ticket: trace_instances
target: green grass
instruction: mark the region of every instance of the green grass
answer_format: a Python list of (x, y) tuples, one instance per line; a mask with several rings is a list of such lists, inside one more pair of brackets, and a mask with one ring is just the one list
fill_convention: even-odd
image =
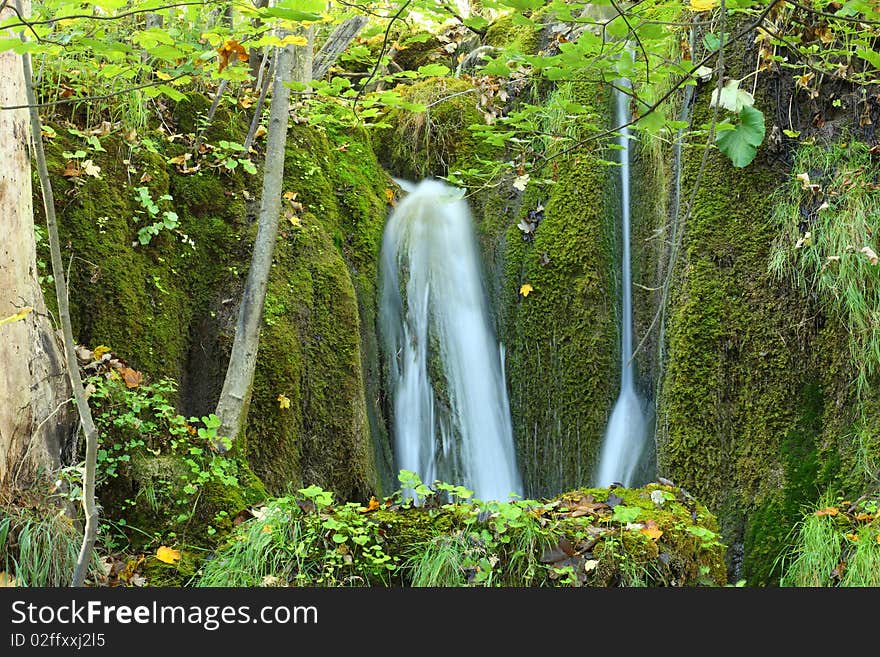
[(847, 567), (840, 583), (840, 587), (880, 587), (880, 544), (877, 540), (878, 536), (877, 528), (865, 527), (857, 534), (858, 539), (856, 548), (847, 561)]
[(468, 585), (468, 575), (467, 570), (470, 560), (469, 553), (473, 551), (473, 547), (465, 534), (460, 531), (450, 535), (440, 535), (425, 543), (418, 551), (417, 556), (412, 557), (405, 566), (411, 570), (411, 586), (416, 587), (459, 587)]
[(831, 573), (840, 562), (842, 555), (841, 535), (835, 526), (833, 517), (810, 514), (800, 524), (793, 559), (788, 567), (783, 564), (784, 572), (780, 580), (780, 585), (788, 587), (826, 587), (832, 585)]
[(28, 587), (57, 587), (69, 585), (76, 563), (81, 544), (82, 537), (69, 519), (61, 515), (58, 509), (0, 508), (0, 568), (14, 579), (17, 586)]
[[(771, 256), (770, 268), (780, 279), (789, 278), (806, 294), (813, 294), (840, 316), (850, 335), (851, 358), (857, 372), (857, 386), (860, 396), (867, 392), (870, 382), (880, 371), (880, 265), (872, 263), (872, 255), (861, 251), (867, 247), (880, 254), (880, 244), (875, 233), (876, 218), (880, 212), (880, 187), (867, 145), (855, 140), (846, 143), (806, 145), (800, 149), (793, 167), (794, 177), (777, 196), (773, 220), (780, 231)], [(807, 174), (809, 181), (796, 178), (800, 174)]]

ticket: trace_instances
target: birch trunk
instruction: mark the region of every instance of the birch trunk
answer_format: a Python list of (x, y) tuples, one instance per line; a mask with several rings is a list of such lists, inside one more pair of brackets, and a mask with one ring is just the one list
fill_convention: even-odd
[[(71, 435), (70, 393), (61, 348), (47, 313), (39, 283), (35, 249), (30, 158), (28, 152), (29, 118), (27, 109), (0, 111), (0, 220), (0, 320), (28, 307), (34, 308), (24, 319), (0, 325), (0, 476), (0, 487), (27, 488), (41, 475), (52, 476), (61, 464), (61, 450)], [(10, 50), (0, 53), (0, 106), (27, 104), (21, 57)], [(8, 7), (0, 11), (0, 21), (14, 14)]]

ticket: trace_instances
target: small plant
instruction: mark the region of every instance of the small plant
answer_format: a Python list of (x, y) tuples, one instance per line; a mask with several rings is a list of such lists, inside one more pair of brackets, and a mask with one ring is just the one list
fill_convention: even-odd
[[(138, 229), (138, 240), (141, 245), (148, 245), (154, 236), (158, 235), (163, 230), (173, 231), (179, 227), (179, 219), (178, 214), (170, 210), (161, 210), (157, 202), (153, 200), (148, 187), (144, 186), (135, 187), (136, 196), (141, 206), (146, 212), (150, 223)], [(172, 195), (164, 194), (159, 197), (158, 202), (169, 202), (173, 200)], [(161, 211), (161, 219), (156, 221), (160, 216)]]
[(241, 166), (243, 170), (249, 174), (254, 175), (257, 173), (256, 167), (250, 158), (247, 154), (243, 145), (236, 142), (223, 140), (219, 140), (216, 145), (205, 145), (211, 156), (211, 166), (231, 172)]

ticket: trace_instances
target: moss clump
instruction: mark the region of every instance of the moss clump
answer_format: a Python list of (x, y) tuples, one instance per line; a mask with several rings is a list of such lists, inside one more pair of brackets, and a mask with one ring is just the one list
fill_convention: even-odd
[(313, 487), (295, 498), (282, 498), (269, 503), (258, 516), (239, 527), (232, 541), (204, 565), (200, 586), (272, 586), (292, 584), (314, 586), (678, 586), (724, 585), (725, 579), (724, 551), (713, 515), (685, 493), (673, 487), (654, 484), (639, 489), (580, 489), (552, 499), (509, 502), (462, 501), (448, 504), (440, 493), (427, 494), (417, 507), (397, 494), (381, 502), (373, 499), (367, 507), (354, 503), (333, 506), (330, 494)]
[(494, 21), (487, 29), (484, 39), (486, 45), (508, 50), (525, 55), (537, 55), (541, 45), (541, 31), (543, 26), (539, 23), (525, 19), (521, 16), (504, 16)]
[(400, 89), (404, 102), (425, 105), (425, 111), (393, 110), (386, 120), (392, 125), (391, 132), (379, 136), (383, 143), (390, 143), (390, 148), (382, 150), (379, 155), (384, 165), (395, 175), (415, 180), (431, 176), (442, 176), (458, 168), (465, 168), (477, 158), (490, 158), (495, 149), (483, 140), (477, 139), (468, 128), (472, 125), (484, 124), (483, 116), (479, 110), (477, 88), (466, 81), (453, 78), (430, 78)]

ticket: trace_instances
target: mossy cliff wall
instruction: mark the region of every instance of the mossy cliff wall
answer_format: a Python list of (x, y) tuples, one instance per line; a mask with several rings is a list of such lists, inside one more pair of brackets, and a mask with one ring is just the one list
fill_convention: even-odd
[[(264, 323), (246, 439), (246, 456), (271, 493), (313, 482), (337, 490), (343, 496), (361, 498), (379, 490), (381, 478), (390, 483), (390, 450), (379, 404), (378, 358), (375, 334), (375, 268), (386, 210), (385, 189), (389, 182), (365, 136), (298, 125), (292, 128), (287, 153), (284, 190), (297, 196), (286, 200), (266, 302)], [(83, 139), (56, 125), (59, 136), (46, 142), (57, 203), (62, 243), (70, 246), (71, 302), (76, 339), (92, 347), (102, 344), (149, 377), (169, 376), (181, 382), (178, 405), (185, 415), (211, 413), (218, 396), (233, 335), (238, 298), (248, 269), (262, 176), (211, 169), (202, 160), (201, 171), (183, 173), (168, 159), (187, 150), (153, 129), (129, 143), (118, 132), (101, 137), (102, 150), (87, 153), (101, 169), (100, 176), (62, 177), (68, 159), (62, 153), (84, 147)], [(146, 185), (154, 202), (179, 214), (178, 230), (161, 230), (148, 245), (137, 244), (137, 230), (148, 222), (133, 187)], [(244, 120), (221, 109), (205, 139), (211, 145), (222, 139), (243, 141)], [(165, 118), (182, 132), (192, 131), (196, 115), (207, 103), (195, 95)], [(279, 394), (290, 399), (290, 408), (281, 408)]]
[[(770, 273), (769, 264), (778, 229), (772, 218), (782, 188), (798, 184), (789, 163), (767, 140), (750, 166), (738, 170), (716, 149), (710, 150), (689, 215), (688, 202), (702, 166), (704, 143), (692, 143), (683, 153), (682, 202), (678, 218), (682, 237), (666, 311), (665, 352), (658, 402), (657, 434), (659, 471), (701, 499), (718, 515), (725, 541), (731, 548), (728, 555), (731, 576), (756, 585), (774, 583), (782, 572), (777, 559), (791, 547), (791, 528), (800, 518), (804, 505), (815, 503), (824, 491), (846, 493), (859, 489), (853, 478), (853, 423), (861, 411), (854, 405), (853, 366), (848, 361), (846, 335), (837, 317), (824, 311), (789, 282)], [(778, 78), (769, 74), (758, 83), (755, 105), (765, 113), (768, 136), (779, 115), (776, 108)], [(691, 124), (700, 125), (711, 120), (710, 88), (699, 88)], [(755, 53), (740, 50), (728, 59), (730, 76), (746, 73)]]

